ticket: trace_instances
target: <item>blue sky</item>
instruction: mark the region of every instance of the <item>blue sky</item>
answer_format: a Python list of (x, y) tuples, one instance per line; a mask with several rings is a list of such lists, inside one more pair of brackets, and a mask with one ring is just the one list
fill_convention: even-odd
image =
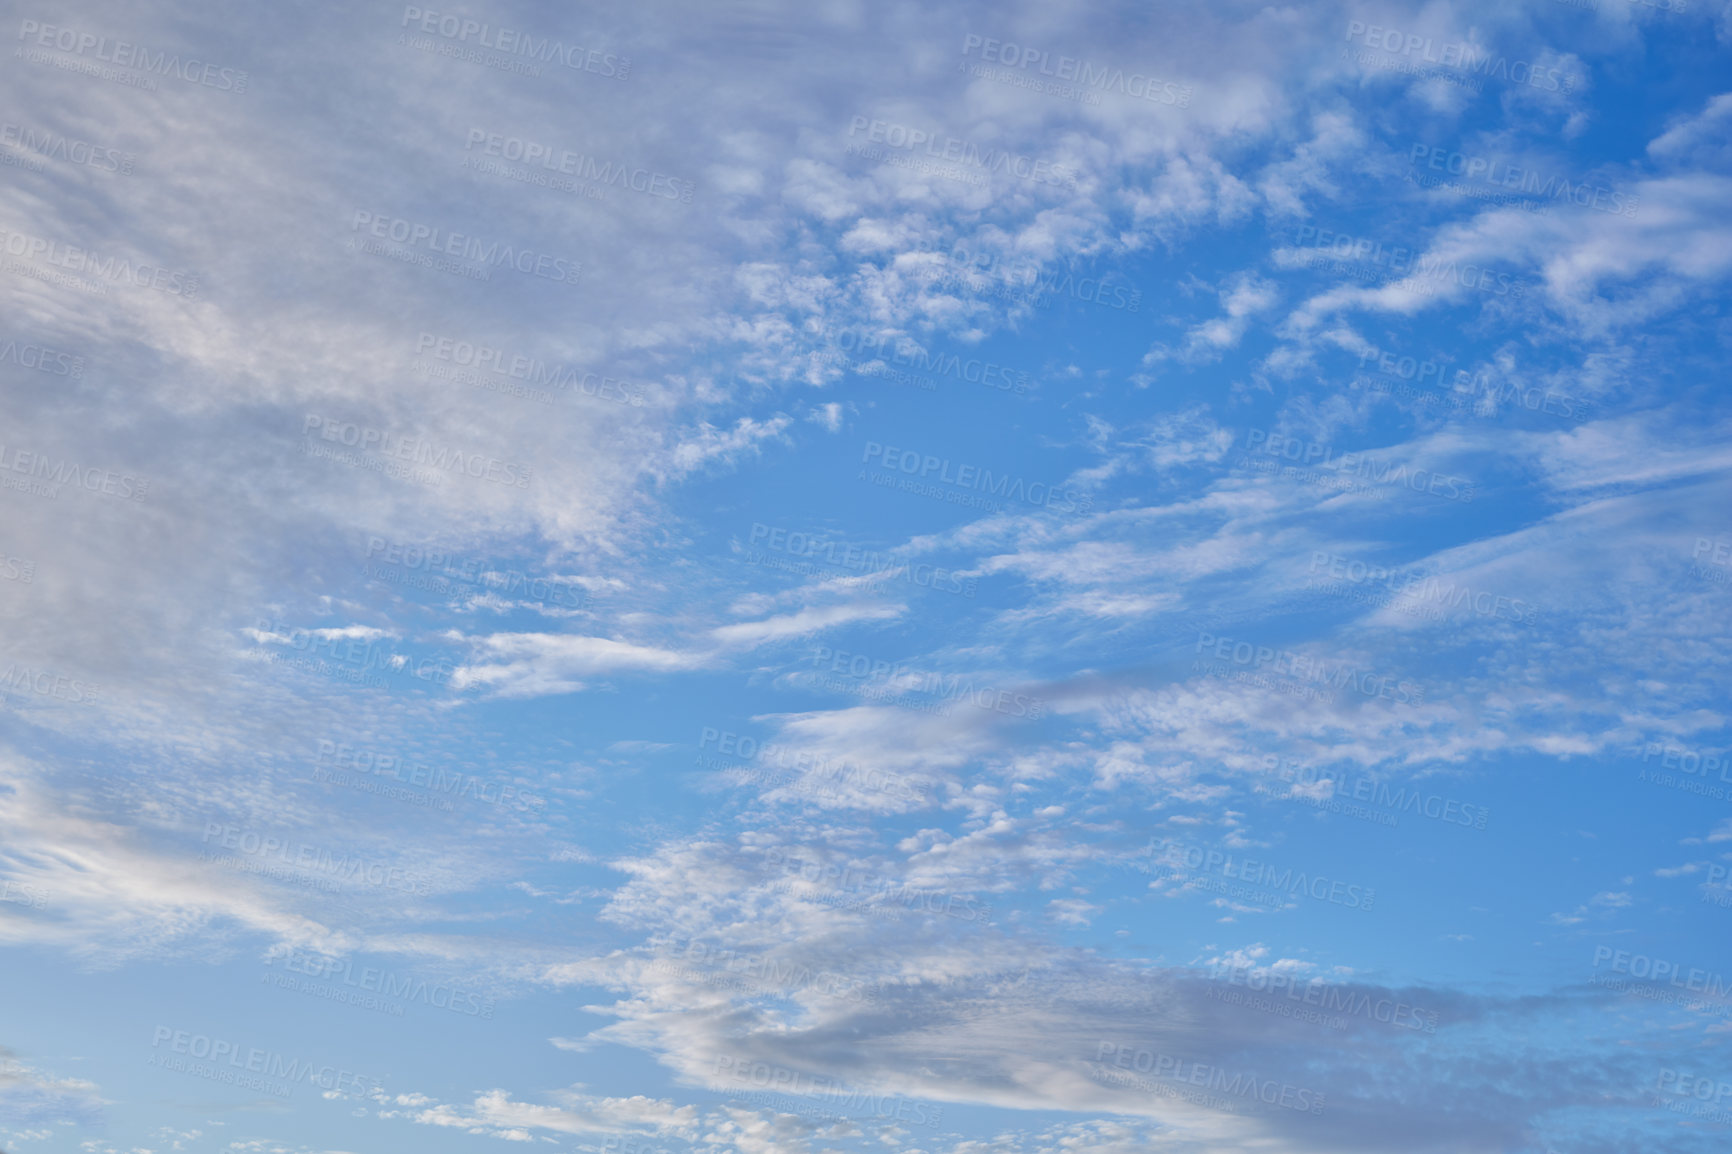
[(15, 5), (0, 110), (0, 525), (0, 1145), (95, 1154), (545, 1150), (718, 1154), (1721, 1150), (1732, 1119), (1732, 743), (1727, 714), (1732, 458), (1723, 389), (1732, 247), (1732, 9), (1703, 3), (1050, 6), (746, 3), (723, 5), (280, 6), (239, 15), (142, 4)]

